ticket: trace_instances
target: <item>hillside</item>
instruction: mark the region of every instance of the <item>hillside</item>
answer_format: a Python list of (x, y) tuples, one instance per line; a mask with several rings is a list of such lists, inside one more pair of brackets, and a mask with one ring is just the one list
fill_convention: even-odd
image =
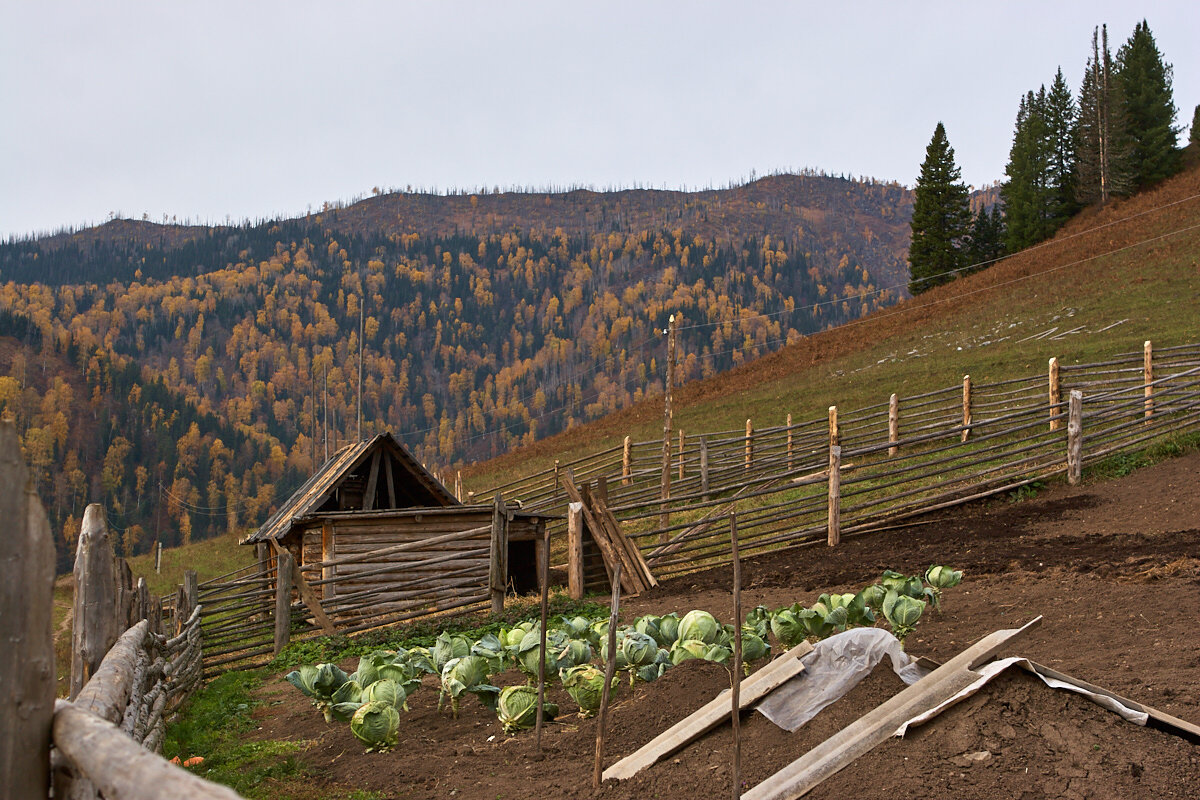
[(489, 457), (612, 412), (662, 390), (663, 329), (672, 314), (680, 319), (681, 376), (688, 381), (717, 374), (820, 330), (845, 323), (898, 301), (903, 292), (911, 193), (897, 185), (810, 175), (778, 175), (733, 189), (689, 193), (646, 190), (456, 196), (389, 194), (300, 219), (214, 229), (118, 220), (85, 231), (0, 244), (2, 368), (0, 410), (14, 415), (66, 554), (84, 501), (101, 501), (109, 508), (127, 554), (143, 551), (158, 537), (168, 545), (254, 526), (340, 444), (358, 435), (357, 398), (361, 365), (363, 435), (393, 429), (425, 461), (437, 469)]
[[(1200, 162), (1192, 153), (1188, 170), (1139, 195), (1082, 212), (1049, 241), (1008, 258), (988, 268), (838, 328), (807, 337), (761, 359), (713, 377), (677, 387), (673, 399), (675, 426), (692, 432), (740, 429), (749, 416), (758, 426), (782, 424), (788, 412), (798, 420), (822, 417), (830, 404), (849, 409), (885, 402), (891, 392), (911, 394), (956, 384), (968, 372), (978, 381), (998, 380), (1045, 369), (1047, 358), (1057, 355), (1063, 363), (1101, 359), (1116, 352), (1138, 351), (1146, 338), (1160, 346), (1200, 340)], [(638, 440), (662, 436), (662, 401), (654, 397), (609, 416), (463, 471), (468, 488), (481, 490), (518, 470), (528, 472), (616, 444), (627, 434)]]

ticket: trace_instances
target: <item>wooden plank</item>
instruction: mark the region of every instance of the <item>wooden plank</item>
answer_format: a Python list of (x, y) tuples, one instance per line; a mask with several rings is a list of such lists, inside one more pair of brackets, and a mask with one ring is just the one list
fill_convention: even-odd
[(380, 464), (382, 457), (382, 450), (376, 450), (372, 458), (369, 474), (363, 500), (363, 510), (368, 511), (374, 509), (374, 503), (380, 469)]
[[(568, 467), (562, 483), (570, 501), (581, 504), (587, 528), (592, 534), (592, 540), (600, 550), (611, 582), (613, 577), (614, 567), (620, 560), (612, 543), (601, 533), (601, 525), (588, 504), (584, 502), (579, 490), (576, 485), (572, 469)], [(632, 576), (621, 574), (621, 585), (627, 597), (637, 593), (636, 585)]]
[(54, 540), (43, 506), (30, 484), (14, 421), (0, 420), (0, 517), (5, 523), (5, 546), (0, 554), (0, 606), (5, 610), (0, 616), (0, 676), (0, 786), (7, 797), (47, 798), (49, 794), (50, 736), (55, 698), (55, 675), (52, 616), (55, 563)]
[(614, 526), (610, 527), (605, 511), (606, 509), (601, 498), (597, 495), (591, 499), (591, 511), (593, 516), (599, 524), (598, 530), (592, 532), (594, 538), (603, 538), (609, 543), (623, 567), (623, 574), (628, 574), (633, 587), (633, 591), (637, 593), (643, 592), (650, 588), (648, 581), (638, 566), (631, 552), (637, 548), (622, 535), (618, 527)]
[(840, 544), (840, 499), (841, 447), (836, 445), (829, 448), (827, 524), (827, 545), (832, 547)]
[(646, 589), (657, 587), (659, 584), (650, 569), (638, 546), (623, 533), (618, 522), (603, 500), (598, 496), (593, 499), (596, 513), (604, 525), (611, 540), (619, 544), (620, 548), (626, 555), (624, 560), (627, 569), (635, 572), (640, 581), (645, 584)]
[(1042, 617), (1038, 616), (1021, 628), (995, 631), (960, 653), (944, 665), (891, 698), (810, 750), (794, 762), (742, 795), (745, 800), (793, 800), (800, 797), (827, 778), (892, 736), (904, 721), (939, 705), (979, 677), (972, 670), (991, 659), (1004, 648), (1041, 622)]
[[(628, 779), (642, 770), (669, 756), (727, 719), (731, 711), (731, 690), (723, 690), (717, 697), (655, 738), (638, 750), (609, 767), (604, 773), (604, 779)], [(814, 648), (810, 643), (803, 642), (759, 670), (742, 683), (740, 689), (740, 707), (744, 710), (805, 670), (800, 659)]]
[(384, 478), (386, 483), (389, 508), (396, 508), (397, 504), (394, 477), (393, 472), (392, 457), (389, 455), (383, 459), (384, 473)]

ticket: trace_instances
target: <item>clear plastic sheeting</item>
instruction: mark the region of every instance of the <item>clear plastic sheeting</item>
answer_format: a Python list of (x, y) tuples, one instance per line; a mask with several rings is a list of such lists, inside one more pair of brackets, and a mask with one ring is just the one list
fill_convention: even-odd
[(795, 731), (852, 689), (868, 675), (888, 656), (891, 660), (892, 668), (905, 684), (911, 685), (929, 673), (908, 656), (895, 636), (882, 628), (855, 628), (818, 642), (812, 651), (801, 659), (806, 669), (795, 678), (781, 686), (757, 704), (756, 709), (776, 725), (788, 731)]

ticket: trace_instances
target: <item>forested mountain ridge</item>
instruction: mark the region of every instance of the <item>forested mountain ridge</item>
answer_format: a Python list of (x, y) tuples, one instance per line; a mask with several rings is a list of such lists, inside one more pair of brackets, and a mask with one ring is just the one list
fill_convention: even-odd
[(662, 391), (663, 329), (672, 313), (680, 319), (680, 381), (713, 374), (776, 349), (789, 340), (853, 319), (901, 298), (912, 193), (896, 184), (780, 174), (735, 189), (694, 192), (641, 191), (438, 195), (387, 194), (301, 218), (230, 227), (173, 226), (124, 220), (73, 233), (0, 244), (0, 338), (0, 413), (12, 413), (66, 551), (85, 502), (107, 504), (128, 553), (145, 549), (157, 535), (167, 544), (256, 524), (303, 481), (327, 451), (357, 435), (356, 406), (362, 324), (362, 435), (392, 429), (433, 468), (490, 456)]

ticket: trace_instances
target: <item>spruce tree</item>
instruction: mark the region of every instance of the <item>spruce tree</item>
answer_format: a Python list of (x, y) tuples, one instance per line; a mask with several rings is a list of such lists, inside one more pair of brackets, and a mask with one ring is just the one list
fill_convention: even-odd
[(1107, 39), (1106, 25), (1093, 31), (1092, 54), (1088, 61), (1080, 91), (1074, 138), (1076, 151), (1075, 194), (1080, 203), (1106, 202), (1111, 196), (1127, 194), (1130, 189), (1131, 149), (1126, 130), (1123, 99), (1115, 77)]
[(1007, 179), (1001, 188), (1007, 219), (1007, 249), (1015, 252), (1045, 239), (1054, 231), (1054, 224), (1051, 219), (1053, 193), (1049, 183), (1050, 151), (1046, 110), (1047, 100), (1044, 85), (1038, 93), (1028, 92), (1020, 103), (1009, 161), (1006, 167)]
[(1004, 220), (998, 204), (994, 204), (990, 211), (982, 206), (972, 222), (970, 237), (969, 262), (974, 269), (985, 268), (1006, 254)]
[(1179, 128), (1174, 126), (1176, 114), (1172, 90), (1172, 66), (1164, 62), (1147, 22), (1143, 20), (1117, 54), (1115, 75), (1121, 90), (1128, 130), (1132, 144), (1132, 177), (1136, 187), (1143, 187), (1176, 173), (1181, 163), (1180, 154), (1176, 147)]
[(1060, 66), (1046, 98), (1045, 114), (1049, 146), (1048, 169), (1048, 184), (1052, 191), (1052, 207), (1050, 215), (1055, 222), (1055, 230), (1079, 209), (1075, 196), (1075, 155), (1074, 128), (1077, 111), (1075, 101), (1063, 75)]
[(1200, 103), (1195, 108), (1190, 130), (1189, 139), (1189, 143), (1195, 145), (1200, 144)]
[(948, 141), (943, 124), (938, 122), (926, 154), (916, 186), (911, 227), (912, 233), (909, 255), (910, 269), (910, 292), (917, 294), (939, 284), (945, 283), (956, 277), (956, 272), (968, 264), (969, 231), (972, 220), (967, 187), (961, 182), (961, 171), (954, 163), (954, 152)]

